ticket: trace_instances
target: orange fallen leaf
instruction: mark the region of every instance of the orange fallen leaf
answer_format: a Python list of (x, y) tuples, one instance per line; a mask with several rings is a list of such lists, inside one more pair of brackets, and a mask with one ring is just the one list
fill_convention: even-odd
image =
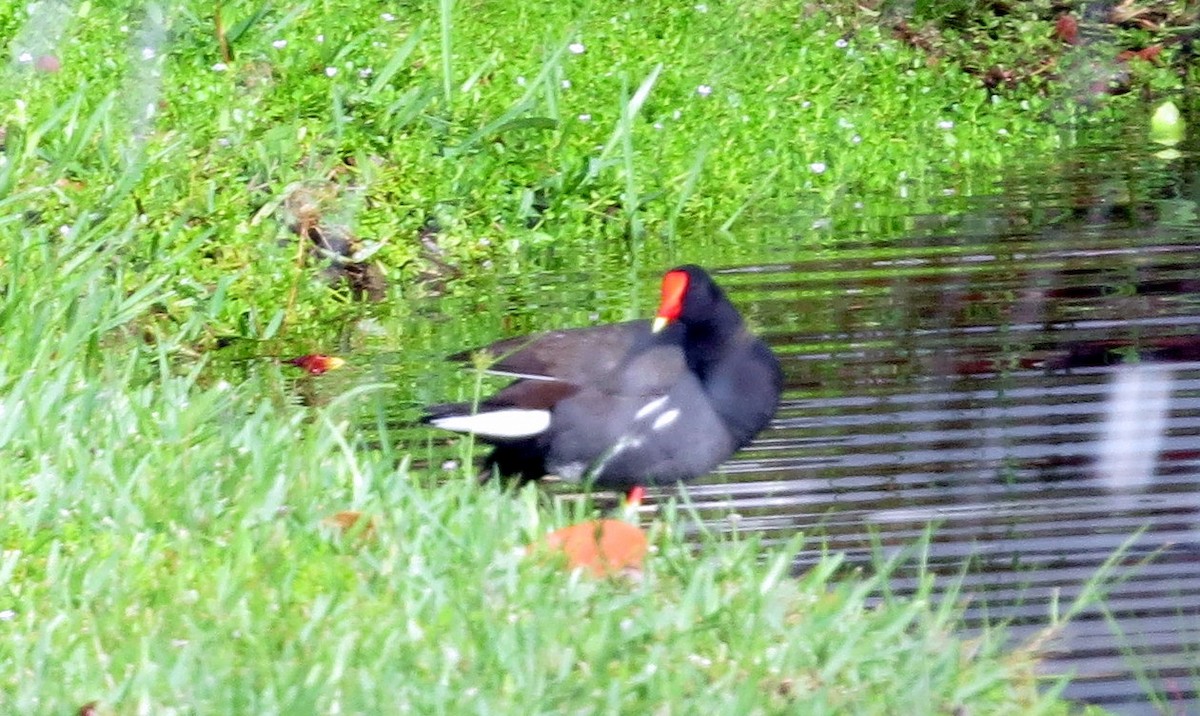
[(562, 528), (548, 535), (542, 540), (526, 548), (527, 553), (538, 548), (565, 554), (568, 569), (585, 568), (598, 577), (610, 576), (629, 570), (636, 571), (641, 569), (648, 547), (647, 539), (643, 530), (627, 522), (611, 519), (603, 519), (586, 522)]
[(344, 533), (349, 533), (359, 527), (360, 522), (364, 521), (359, 538), (368, 539), (374, 535), (375, 524), (374, 519), (357, 511), (340, 511), (322, 520), (323, 525), (337, 529)]
[(331, 370), (337, 369), (345, 365), (345, 360), (338, 357), (319, 354), (309, 354), (286, 360), (288, 364), (296, 366), (314, 375), (319, 375)]

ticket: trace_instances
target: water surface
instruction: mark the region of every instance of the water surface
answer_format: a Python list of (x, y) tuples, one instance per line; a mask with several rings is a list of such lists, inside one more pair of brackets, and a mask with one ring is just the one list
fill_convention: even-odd
[[(933, 524), (926, 566), (961, 584), (969, 624), (1008, 622), (1015, 641), (1032, 638), (1047, 622), (1054, 599), (1065, 605), (1116, 551), (1125, 548), (1101, 604), (1084, 612), (1051, 642), (1046, 670), (1076, 675), (1066, 694), (1124, 713), (1200, 713), (1200, 367), (1200, 172), (1193, 158), (1166, 160), (1122, 150), (1077, 153), (1063, 166), (1011, 172), (986, 196), (946, 198), (946, 208), (883, 222), (800, 221), (758, 228), (729, 261), (710, 244), (702, 257), (681, 250), (679, 259), (707, 264), (757, 329), (782, 357), (788, 390), (771, 428), (715, 475), (689, 486), (688, 496), (710, 528), (760, 532), (769, 543), (785, 541), (798, 531), (870, 568), (873, 542), (891, 551), (917, 543)], [(633, 271), (610, 257), (584, 269), (570, 263), (531, 280), (528, 274), (470, 301), (445, 299), (428, 309), (443, 338), (428, 339), (405, 366), (426, 366), (441, 353), (521, 332), (646, 315), (653, 301), (659, 266)], [(455, 398), (453, 373), (411, 375), (396, 367), (398, 382), (413, 386), (408, 405)], [(914, 587), (913, 575), (900, 571), (893, 582), (900, 592)], [(435, 442), (429, 461), (453, 457)], [(799, 554), (798, 571), (818, 559), (815, 554)]]

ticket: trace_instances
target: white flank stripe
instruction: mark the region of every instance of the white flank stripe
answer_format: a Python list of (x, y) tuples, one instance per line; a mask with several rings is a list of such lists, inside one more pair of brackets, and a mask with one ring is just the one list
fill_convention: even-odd
[(483, 412), (472, 415), (449, 416), (432, 420), (431, 424), (443, 429), (464, 433), (470, 433), (485, 437), (500, 438), (518, 438), (529, 437), (542, 433), (549, 427), (551, 419), (550, 411), (544, 410), (517, 409), (513, 408)]
[(646, 404), (639, 409), (635, 415), (635, 420), (640, 419), (656, 411), (665, 405), (668, 399), (668, 396), (663, 396)]
[(486, 369), (483, 371), (488, 374), (503, 377), (508, 377), (521, 379), (545, 381), (555, 381), (559, 379), (542, 374), (517, 372), (513, 371)]
[(680, 414), (680, 410), (676, 408), (665, 412), (656, 418), (651, 427), (652, 431), (658, 431), (667, 427), (676, 421)]

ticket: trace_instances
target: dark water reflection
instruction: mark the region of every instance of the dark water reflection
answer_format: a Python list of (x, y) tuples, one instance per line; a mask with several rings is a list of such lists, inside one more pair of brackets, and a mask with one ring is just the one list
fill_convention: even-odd
[[(733, 299), (782, 357), (788, 383), (784, 401), (773, 425), (716, 475), (688, 487), (688, 497), (711, 528), (758, 532), (774, 543), (801, 531), (861, 565), (872, 565), (872, 541), (891, 551), (914, 544), (935, 524), (926, 566), (961, 583), (970, 623), (1009, 622), (1015, 639), (1029, 639), (1046, 623), (1053, 599), (1066, 605), (1119, 547), (1129, 543), (1102, 604), (1079, 615), (1052, 644), (1047, 670), (1077, 675), (1066, 693), (1123, 713), (1200, 713), (1200, 307), (1200, 172), (1194, 159), (1130, 158), (1126, 150), (1077, 156), (1073, 163), (1009, 178), (992, 196), (953, 200), (953, 211), (904, 218), (902, 231), (841, 235), (837, 227), (821, 236), (783, 232), (739, 246), (739, 262), (685, 255), (714, 267)], [(448, 326), (477, 322), (486, 340), (531, 330), (613, 320), (644, 312), (660, 265), (644, 270), (642, 305), (627, 294), (566, 270), (512, 306), (501, 289), (486, 305), (440, 307)], [(450, 378), (427, 375), (435, 356), (481, 341), (450, 332), (443, 346), (435, 338), (405, 364), (425, 366), (397, 381), (414, 387), (408, 404), (446, 399)], [(914, 588), (913, 576), (900, 573), (894, 583), (899, 591)], [(795, 564), (801, 570), (817, 557), (801, 553)]]
[[(725, 477), (691, 487), (689, 497), (714, 528), (758, 532), (780, 543), (800, 529), (860, 564), (870, 564), (873, 538), (889, 550), (913, 544), (934, 524), (927, 566), (962, 583), (971, 623), (1007, 621), (1016, 639), (1029, 639), (1046, 623), (1053, 599), (1066, 605), (1120, 546), (1129, 542), (1102, 604), (1079, 615), (1054, 642), (1046, 668), (1077, 675), (1066, 693), (1124, 713), (1198, 713), (1200, 681), (1200, 232), (1196, 224), (1195, 186), (1168, 173), (1143, 176), (1152, 187), (1137, 195), (1127, 182), (1118, 202), (1068, 185), (1060, 191), (1037, 178), (1015, 179), (1001, 196), (977, 199), (968, 214), (923, 220), (936, 228), (833, 258), (761, 266), (741, 288), (753, 296), (755, 319), (784, 358), (789, 391), (773, 427), (724, 469)], [(1102, 174), (1088, 180), (1111, 189), (1115, 180)], [(915, 588), (914, 579), (900, 575), (897, 589)], [(798, 570), (816, 561), (814, 555), (799, 555)]]

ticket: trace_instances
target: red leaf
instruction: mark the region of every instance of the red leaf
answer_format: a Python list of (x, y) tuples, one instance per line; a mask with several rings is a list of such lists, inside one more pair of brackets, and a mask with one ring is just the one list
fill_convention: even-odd
[(289, 364), (300, 368), (314, 375), (319, 375), (331, 370), (339, 368), (345, 364), (344, 360), (338, 357), (322, 355), (323, 354), (310, 354), (298, 357), (285, 361)]
[(1071, 13), (1064, 13), (1059, 15), (1055, 23), (1053, 34), (1055, 38), (1067, 44), (1073, 45), (1078, 44), (1078, 21)]

